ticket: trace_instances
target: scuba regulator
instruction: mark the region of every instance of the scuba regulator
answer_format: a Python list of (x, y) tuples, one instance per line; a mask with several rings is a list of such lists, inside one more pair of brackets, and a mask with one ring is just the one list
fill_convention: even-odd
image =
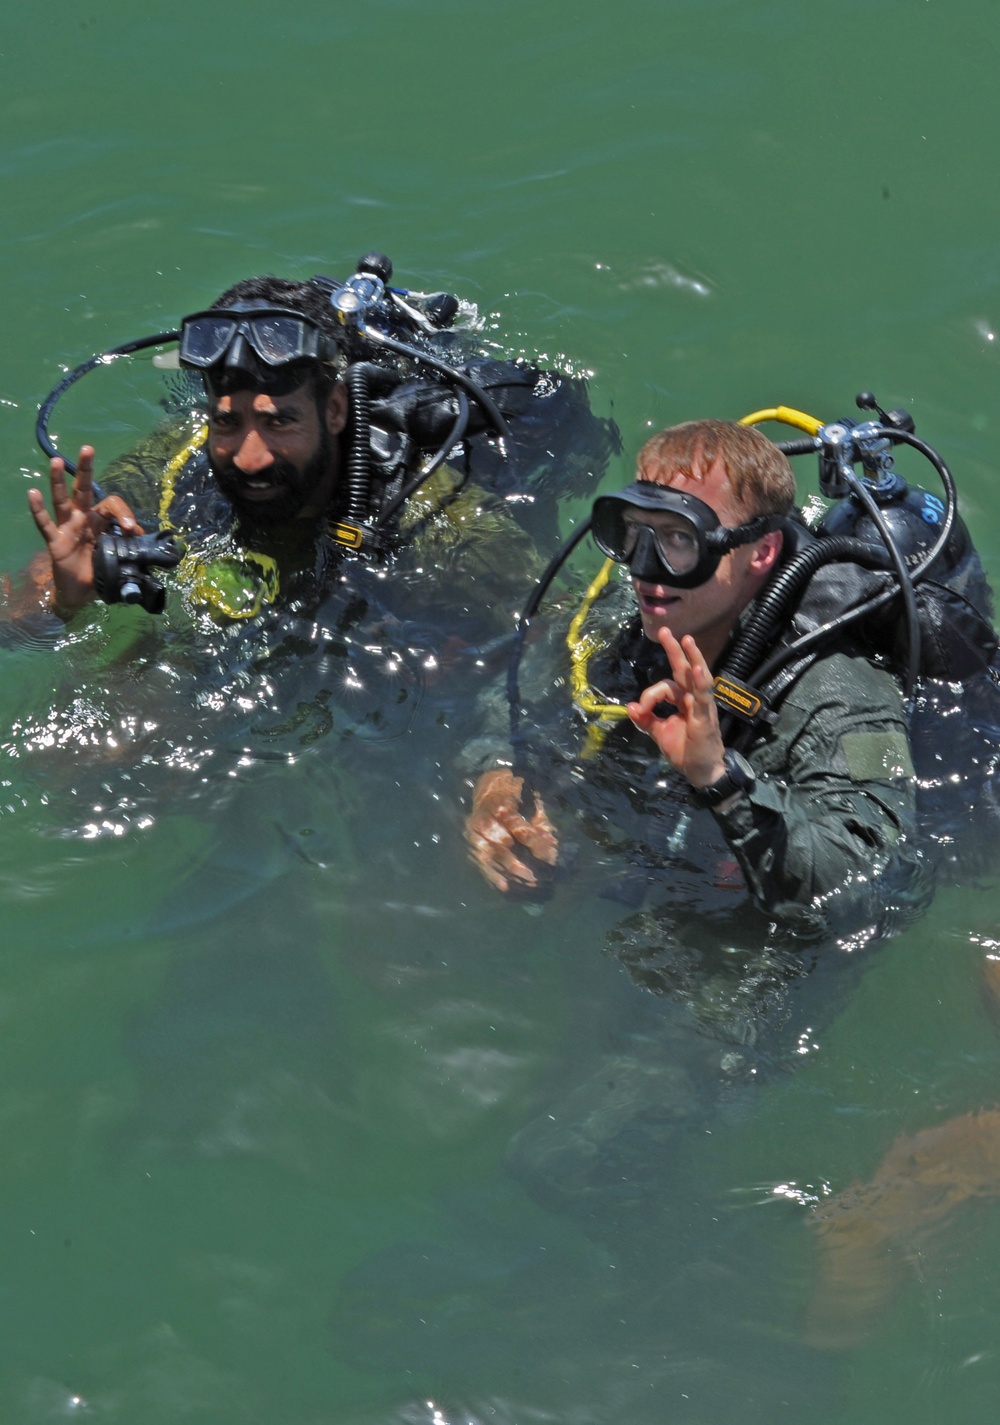
[(162, 585), (151, 571), (155, 569), (172, 569), (178, 565), (183, 555), (183, 550), (170, 531), (164, 530), (154, 534), (126, 536), (116, 522), (111, 530), (98, 538), (93, 555), (94, 587), (97, 598), (107, 604), (120, 603), (141, 605), (148, 613), (159, 614), (164, 611), (166, 594)]

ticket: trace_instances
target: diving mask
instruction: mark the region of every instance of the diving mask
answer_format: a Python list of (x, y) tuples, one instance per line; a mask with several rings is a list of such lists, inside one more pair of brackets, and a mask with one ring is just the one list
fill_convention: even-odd
[(202, 371), (214, 386), (232, 386), (240, 381), (272, 391), (279, 384), (300, 384), (305, 375), (303, 363), (313, 364), (331, 360), (337, 351), (336, 343), (311, 319), (291, 309), (248, 303), (237, 303), (233, 307), (211, 309), (190, 315), (182, 320), (179, 348), (180, 366)]
[(705, 583), (715, 572), (724, 554), (783, 525), (782, 517), (775, 515), (760, 516), (738, 527), (723, 527), (710, 505), (680, 490), (653, 482), (637, 481), (624, 489), (596, 499), (591, 516), (591, 533), (600, 551), (617, 562), (628, 565), (632, 576), (645, 582), (689, 589)]

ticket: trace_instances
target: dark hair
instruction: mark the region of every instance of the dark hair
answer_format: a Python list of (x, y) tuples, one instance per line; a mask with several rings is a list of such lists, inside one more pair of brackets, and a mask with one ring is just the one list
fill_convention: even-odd
[[(309, 318), (341, 348), (343, 333), (330, 305), (328, 291), (312, 281), (298, 281), (267, 275), (261, 275), (241, 280), (226, 290), (211, 304), (213, 308), (227, 308), (242, 302), (252, 302), (289, 308)], [(312, 380), (317, 402), (323, 404), (339, 377), (343, 361), (302, 363), (302, 381)]]

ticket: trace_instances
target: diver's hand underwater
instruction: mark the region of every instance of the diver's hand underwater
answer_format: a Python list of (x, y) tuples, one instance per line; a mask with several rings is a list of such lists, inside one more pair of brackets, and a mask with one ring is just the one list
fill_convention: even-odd
[(502, 892), (507, 892), (515, 885), (532, 888), (538, 886), (538, 875), (521, 856), (527, 855), (548, 868), (555, 866), (558, 860), (558, 839), (540, 799), (534, 796), (535, 809), (530, 819), (525, 818), (521, 810), (525, 781), (505, 768), (483, 773), (474, 788), (472, 809), (465, 822), (465, 837), (470, 849), (471, 858), (488, 882)]
[[(816, 1235), (819, 1270), (813, 1299), (806, 1317), (806, 1338), (812, 1346), (826, 1350), (854, 1349), (866, 1343), (896, 1291), (907, 1267), (916, 1268), (925, 1281), (933, 1272), (938, 1252), (959, 1213), (974, 1204), (1000, 1200), (1000, 1110), (990, 1108), (959, 1115), (895, 1140), (868, 1182), (856, 1182), (814, 1208), (810, 1223)], [(995, 1016), (1000, 1008), (1000, 963), (990, 955), (982, 966), (982, 986), (988, 1010)]]

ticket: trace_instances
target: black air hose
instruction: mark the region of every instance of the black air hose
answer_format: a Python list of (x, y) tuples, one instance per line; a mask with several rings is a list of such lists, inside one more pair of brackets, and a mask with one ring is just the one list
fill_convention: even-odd
[(792, 457), (805, 454), (816, 453), (821, 445), (814, 436), (802, 439), (775, 442), (776, 447), (787, 457)]
[[(79, 365), (65, 376), (49, 394), (40, 406), (36, 426), (36, 439), (44, 454), (50, 458), (60, 457), (60, 453), (48, 434), (48, 423), (55, 405), (66, 390), (82, 377), (100, 365), (107, 364), (113, 359), (125, 355), (129, 355), (156, 345), (166, 344), (180, 338), (180, 331), (170, 331), (127, 342), (98, 354)], [(76, 464), (63, 455), (64, 466), (71, 477), (76, 475)]]
[(507, 692), (510, 726), (510, 740), (513, 751), (513, 770), (515, 775), (524, 777), (526, 787), (528, 774), (526, 745), (520, 726), (522, 712), (519, 677), (520, 664), (528, 631), (545, 595), (560, 569), (591, 528), (591, 520), (589, 516), (577, 528), (552, 558), (538, 581), (517, 621), (515, 636), (507, 672)]
[(347, 465), (347, 490), (344, 519), (362, 525), (370, 515), (372, 466), (371, 445), (371, 394), (373, 388), (390, 389), (399, 383), (401, 376), (373, 363), (357, 362), (349, 367), (344, 378), (349, 394), (349, 424), (350, 438)]
[(895, 571), (903, 603), (906, 629), (907, 655), (907, 668), (904, 686), (904, 696), (910, 700), (915, 694), (921, 660), (922, 640), (914, 583), (901, 552), (877, 503), (870, 492), (851, 471), (847, 475), (847, 483), (881, 535)]
[(884, 570), (889, 567), (889, 556), (885, 550), (864, 541), (847, 536), (838, 536), (827, 539), (818, 539), (799, 553), (775, 577), (759, 601), (752, 624), (739, 636), (722, 672), (723, 676), (741, 681), (749, 678), (770, 646), (790, 607), (797, 603), (802, 590), (822, 565), (837, 560), (853, 562), (867, 568)]
[[(756, 666), (756, 660), (764, 649), (759, 648), (752, 659), (742, 659), (742, 637), (733, 653), (741, 655), (741, 667), (747, 663), (761, 686), (788, 664), (853, 624), (885, 607), (900, 595), (900, 588), (888, 588), (796, 639), (790, 644), (776, 649), (763, 665)], [(945, 549), (951, 537), (957, 515), (957, 493), (953, 476), (943, 460), (934, 449), (911, 433), (895, 428), (883, 428), (878, 432), (897, 444), (907, 444), (920, 452), (934, 466), (944, 485), (946, 497), (946, 515), (934, 544), (915, 567), (908, 570), (910, 584), (915, 585), (925, 578)], [(874, 547), (862, 541), (865, 557), (854, 555), (845, 556), (867, 567), (880, 567), (870, 561)], [(834, 547), (843, 538), (850, 544), (857, 543), (847, 536), (819, 541), (821, 548)], [(788, 574), (797, 562), (796, 558), (782, 574)]]
[[(779, 671), (826, 640), (881, 609), (902, 594), (909, 629), (910, 655), (907, 677), (908, 691), (912, 691), (919, 669), (919, 625), (915, 602), (911, 597), (913, 587), (925, 578), (947, 546), (957, 517), (957, 490), (949, 468), (933, 448), (912, 433), (896, 427), (883, 426), (876, 431), (894, 444), (906, 444), (917, 450), (933, 465), (944, 485), (946, 501), (945, 519), (932, 547), (914, 568), (902, 570), (886, 548), (881, 565), (872, 561), (872, 553), (877, 547), (860, 541), (863, 553), (831, 555), (836, 558), (845, 558), (869, 568), (896, 568), (899, 587), (886, 589), (773, 652), (762, 665), (758, 661), (766, 644), (778, 628), (773, 616), (747, 632), (738, 641), (726, 672), (735, 677), (755, 675), (758, 685), (763, 686)], [(804, 453), (816, 447), (813, 441), (778, 442), (779, 448), (789, 455)], [(771, 596), (777, 589), (779, 581), (789, 576), (799, 564), (800, 555), (791, 562), (768, 591), (762, 603), (772, 609)], [(834, 551), (845, 537), (849, 545), (859, 544), (848, 537), (837, 536), (818, 543), (818, 549)], [(755, 646), (749, 657), (745, 649), (752, 639)], [(737, 658), (743, 673), (735, 672)], [(793, 586), (790, 598), (797, 592), (797, 586)]]

